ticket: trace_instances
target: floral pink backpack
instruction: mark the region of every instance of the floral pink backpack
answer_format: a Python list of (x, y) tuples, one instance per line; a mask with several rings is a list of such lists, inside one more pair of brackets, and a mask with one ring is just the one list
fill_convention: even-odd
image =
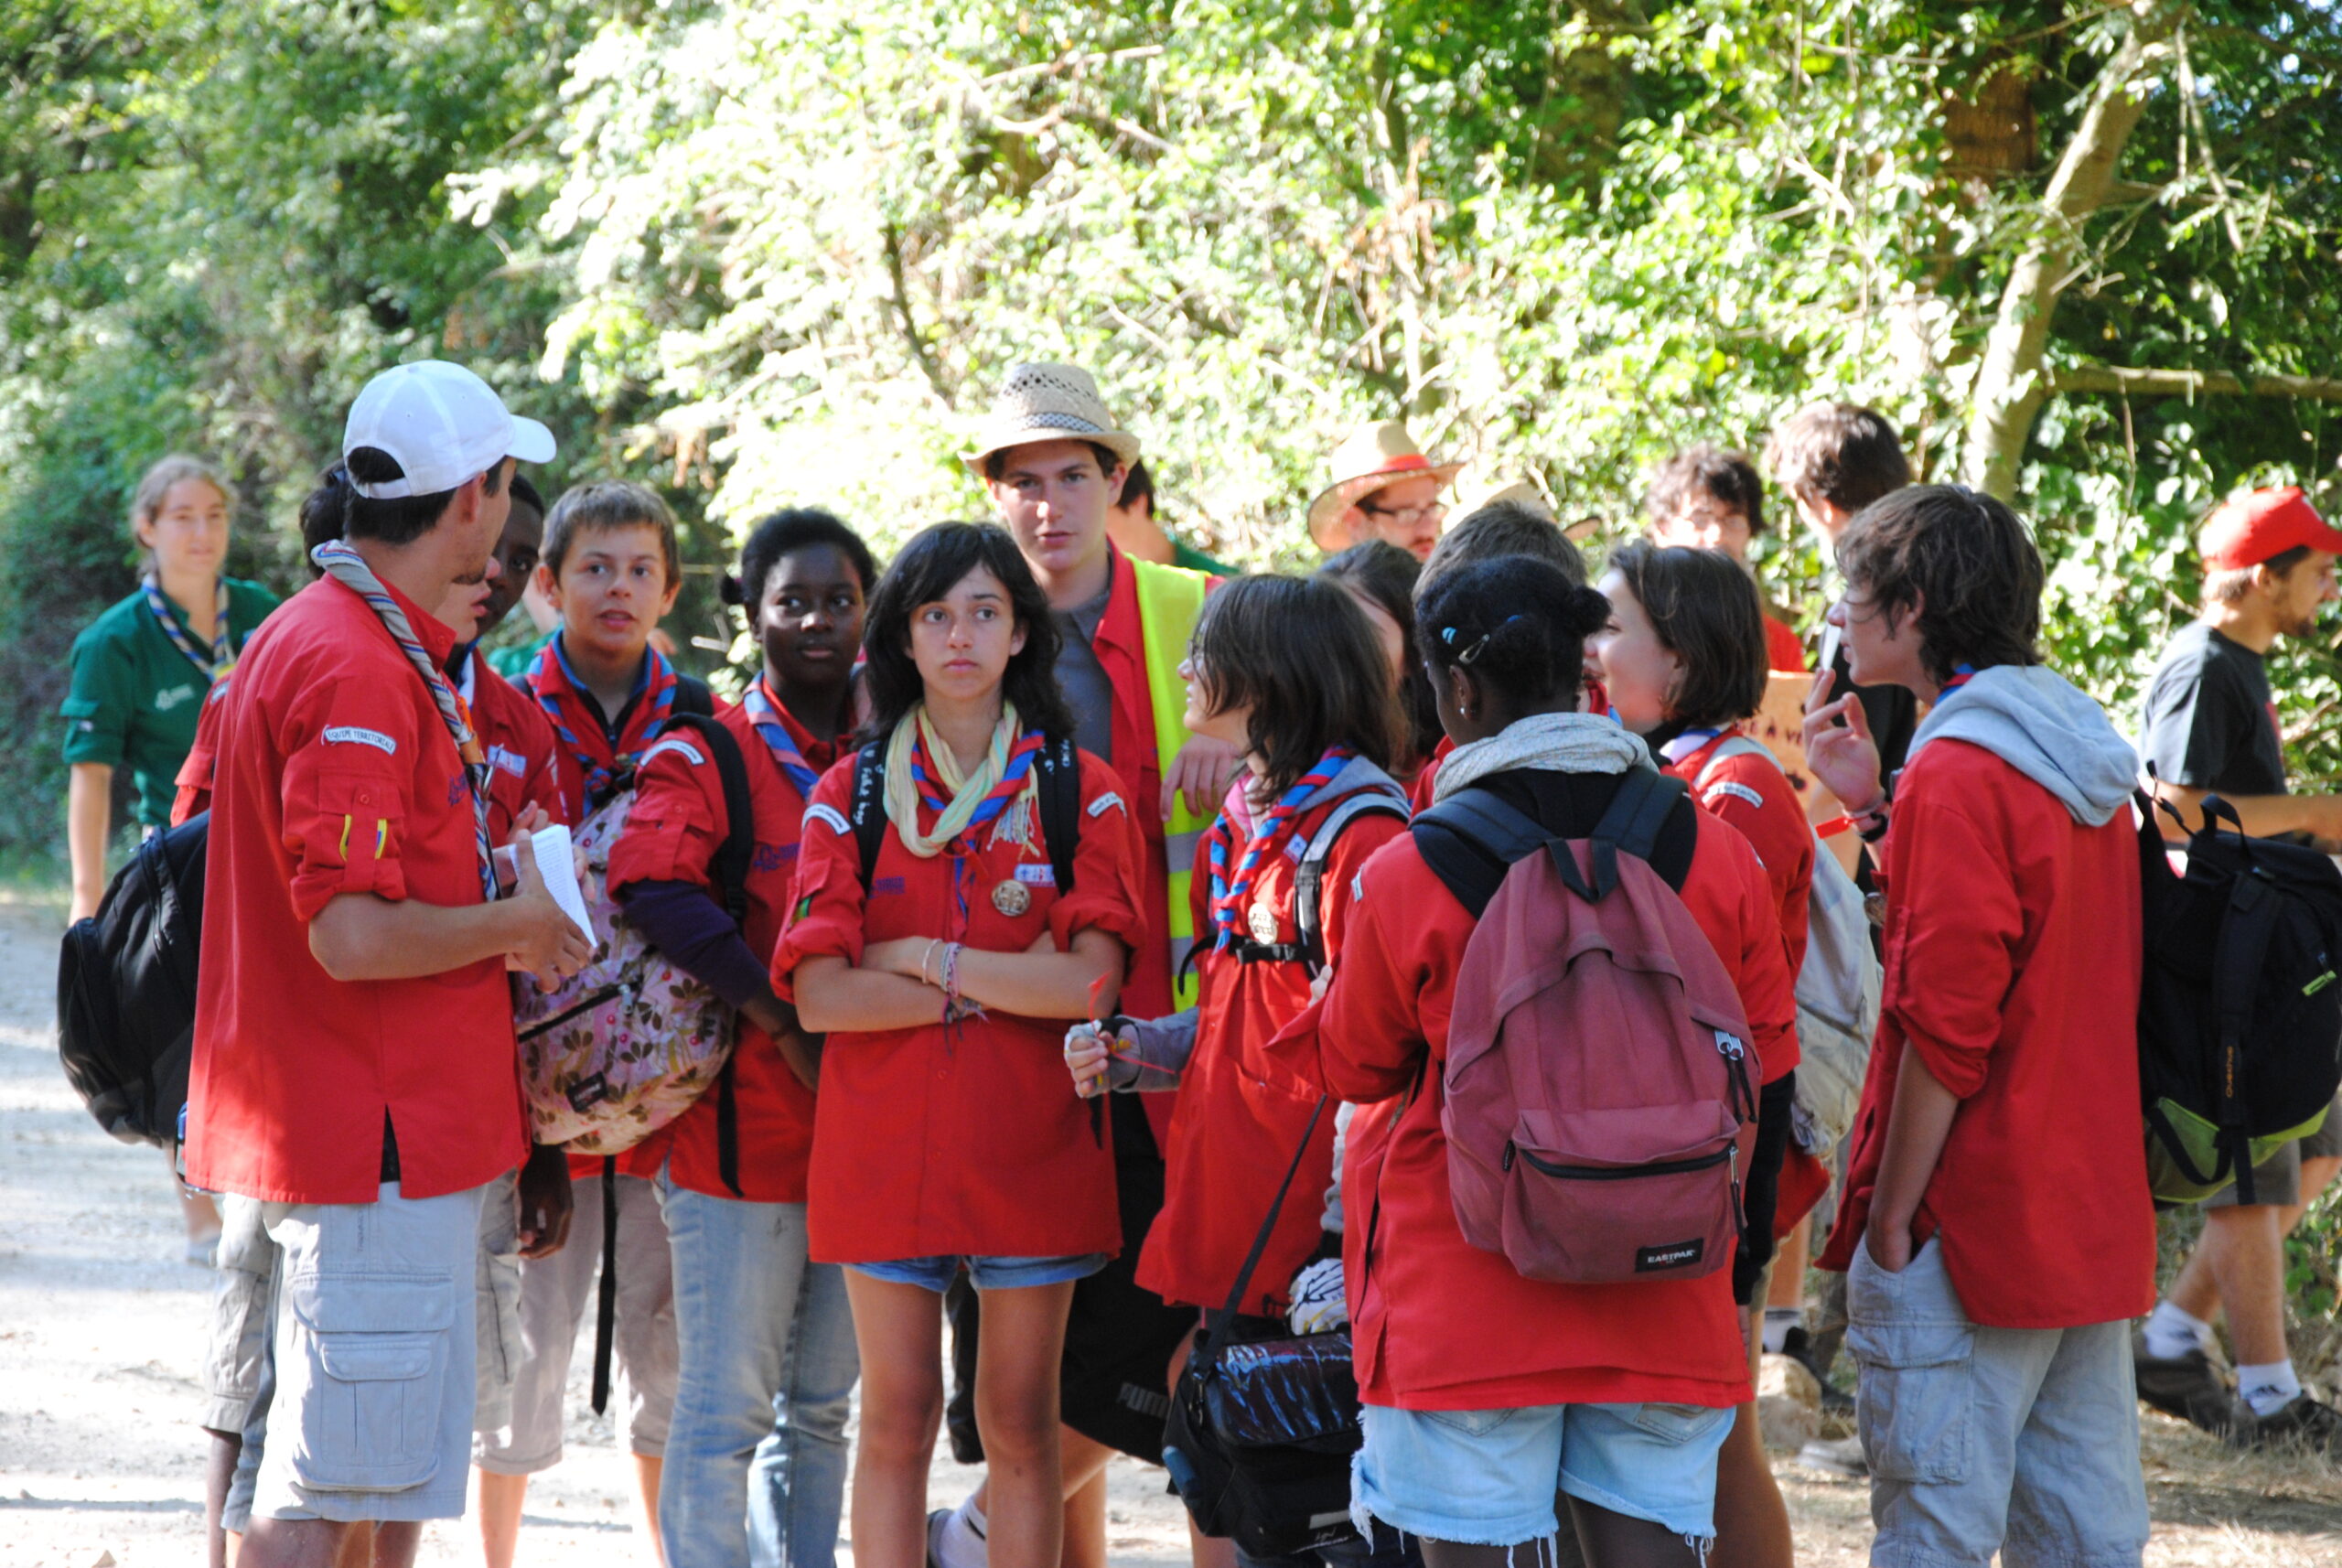
[(1454, 1211), (1467, 1241), (1503, 1255), (1528, 1279), (1587, 1283), (1703, 1276), (1730, 1263), (1742, 1225), (1741, 1180), (1754, 1145), (1756, 1109), (1745, 1018), (1735, 983), (1687, 907), (1648, 860), (1670, 811), (1690, 808), (1682, 781), (1631, 768), (1589, 839), (1562, 840), (1486, 790), (1465, 789), (1416, 818), (1413, 829), (1430, 865), (1479, 918), (1458, 973), (1443, 1084), (1442, 1121)]
[[(727, 1091), (736, 1015), (713, 992), (651, 948), (607, 891), (607, 858), (635, 800), (632, 773), (578, 827), (574, 841), (585, 862), (580, 885), (598, 938), (593, 958), (553, 993), (542, 993), (523, 976), (514, 989), (523, 1086), (535, 1141), (581, 1155), (609, 1155), (624, 1152), (678, 1117), (712, 1087)], [(746, 875), (753, 847), (753, 816), (745, 762), (732, 735), (708, 715), (678, 712), (644, 759), (666, 746), (710, 752), (724, 783), (730, 829), (710, 868), (721, 896), (736, 923), (746, 909)]]

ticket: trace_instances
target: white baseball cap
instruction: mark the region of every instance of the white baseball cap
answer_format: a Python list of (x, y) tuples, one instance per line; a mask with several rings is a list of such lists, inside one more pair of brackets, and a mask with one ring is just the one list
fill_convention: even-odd
[(471, 371), (447, 361), (424, 360), (398, 365), (370, 380), (351, 406), (345, 427), (343, 456), (365, 446), (381, 450), (398, 462), (403, 476), (394, 480), (351, 483), (362, 497), (382, 500), (432, 495), (456, 489), (510, 456), (534, 463), (549, 462), (557, 451), (553, 436), (543, 424), (510, 413), (494, 390)]

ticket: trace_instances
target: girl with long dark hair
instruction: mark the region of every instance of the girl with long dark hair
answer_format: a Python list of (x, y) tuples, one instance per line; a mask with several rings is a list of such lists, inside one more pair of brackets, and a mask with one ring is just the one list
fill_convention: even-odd
[[(1001, 1563), (1056, 1563), (1061, 1544), (1058, 1369), (1072, 1286), (1120, 1249), (1112, 1156), (1104, 1130), (1066, 1080), (1059, 1043), (1068, 1021), (1111, 1014), (1142, 921), (1138, 831), (1117, 775), (1069, 743), (1072, 722), (1052, 676), (1057, 640), (1047, 601), (1005, 530), (947, 522), (916, 535), (879, 583), (865, 620), (866, 765), (842, 761), (822, 779), (806, 811), (793, 913), (772, 965), (805, 1030), (827, 1035), (808, 1189), (811, 1258), (843, 1263), (865, 1378), (851, 1517), (857, 1561), (879, 1568), (917, 1568), (926, 1560), (926, 1477), (943, 1402), (940, 1350), (942, 1294), (962, 1267), (983, 1298), (975, 1409), (990, 1466), (989, 1542)], [(1066, 789), (1079, 790), (1072, 811), (1053, 809)]]

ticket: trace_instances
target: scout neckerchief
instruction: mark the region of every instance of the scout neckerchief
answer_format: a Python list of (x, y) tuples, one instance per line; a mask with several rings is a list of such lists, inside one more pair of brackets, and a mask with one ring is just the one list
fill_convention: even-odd
[(155, 573), (141, 577), (141, 586), (147, 607), (166, 636), (205, 676), (207, 682), (219, 679), (232, 666), (234, 656), (229, 618), (230, 593), (225, 578), (217, 581), (215, 595), (215, 629), (212, 647), (207, 651), (174, 613)]
[[(1039, 732), (1020, 732), (1015, 706), (1005, 700), (983, 761), (963, 777), (951, 749), (933, 731), (923, 703), (914, 707), (889, 736), (885, 761), (886, 810), (904, 846), (918, 858), (932, 858), (955, 839), (999, 820), (1011, 802), (1032, 789), (1034, 763), (1047, 742)], [(994, 830), (994, 841), (1029, 842), (1028, 811), (1021, 810)], [(938, 813), (932, 829), (923, 832), (918, 828), (918, 807), (922, 801)]]
[(309, 558), (322, 570), (360, 597), (373, 612), (426, 683), (460, 757), (472, 801), (476, 840), (484, 896), (492, 900), (496, 893), (488, 817), (490, 779), (485, 750), (474, 729), (467, 704), (416, 635), (405, 612), (353, 547), (338, 540), (316, 546)]
[(1312, 795), (1333, 780), (1355, 752), (1351, 746), (1337, 746), (1326, 751), (1317, 763), (1254, 822), (1231, 885), (1228, 878), (1226, 863), (1230, 834), (1211, 834), (1209, 850), (1210, 914), (1216, 929), (1215, 949), (1225, 949), (1235, 937), (1238, 908), (1251, 888), (1256, 869), (1271, 850), (1294, 832), (1300, 810)]
[(1729, 729), (1737, 729), (1736, 725), (1686, 728), (1660, 747), (1660, 754), (1669, 764), (1677, 763), (1698, 753), (1719, 739)]
[(645, 670), (637, 685), (637, 696), (642, 696), (647, 686), (648, 716), (634, 747), (619, 753), (606, 731), (596, 729), (591, 745), (572, 727), (553, 679), (554, 671), (582, 703), (586, 689), (566, 660), (564, 636), (558, 633), (537, 655), (530, 670), (530, 684), (557, 736), (577, 763), (584, 779), (586, 798), (589, 802), (607, 792), (616, 780), (618, 768), (635, 764), (663, 730), (672, 712), (678, 680), (669, 660), (654, 648), (645, 647)]
[(1940, 687), (1937, 702), (1938, 706), (1951, 694), (1974, 678), (1976, 671), (1972, 664), (1962, 662), (1955, 665), (1953, 676)]
[(756, 733), (765, 741), (776, 763), (802, 798), (809, 800), (820, 776), (806, 760), (787, 726), (785, 712), (770, 693), (766, 676), (760, 673), (746, 693), (743, 703)]

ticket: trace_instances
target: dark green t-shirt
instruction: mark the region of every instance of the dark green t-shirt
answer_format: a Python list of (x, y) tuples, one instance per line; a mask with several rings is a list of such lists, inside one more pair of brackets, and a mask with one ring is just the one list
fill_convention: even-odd
[[(106, 610), (77, 637), (72, 646), (70, 688), (62, 710), (66, 722), (65, 761), (130, 768), (136, 789), (138, 821), (146, 826), (167, 826), (177, 772), (192, 745), (209, 681), (156, 622), (143, 593), (135, 591)], [(254, 629), (279, 601), (257, 583), (228, 578), (231, 645), (240, 654)], [(187, 625), (181, 607), (172, 603), (171, 611), (184, 631)]]
[(1219, 577), (1234, 577), (1245, 575), (1242, 569), (1227, 565), (1209, 557), (1174, 537), (1174, 565), (1180, 568), (1199, 571)]

